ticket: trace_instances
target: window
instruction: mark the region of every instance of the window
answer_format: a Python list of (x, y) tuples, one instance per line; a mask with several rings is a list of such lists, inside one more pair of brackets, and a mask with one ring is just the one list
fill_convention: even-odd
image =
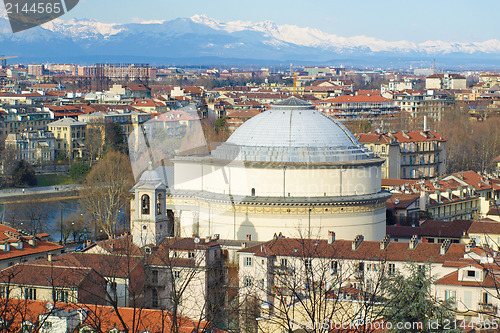
[(394, 275), (395, 273), (395, 264), (391, 263), (388, 265), (388, 269), (389, 275)]
[(154, 308), (158, 308), (159, 304), (158, 303), (158, 293), (156, 289), (152, 289), (152, 299), (151, 297), (152, 303), (152, 307)]
[(142, 214), (148, 215), (149, 213), (150, 215), (150, 197), (146, 194), (144, 194), (141, 199)]
[(489, 296), (488, 292), (483, 292), (483, 296), (482, 301), (483, 299), (483, 304), (490, 304), (489, 300)]
[(256, 192), (254, 187), (253, 189), (252, 187), (251, 192), (251, 196), (255, 196), (255, 192)]
[(179, 271), (174, 271), (173, 274), (175, 280), (177, 281), (181, 279), (181, 272)]
[(244, 281), (244, 286), (247, 287), (251, 287), (252, 285), (252, 277), (250, 276), (245, 276)]
[(25, 296), (24, 294), (25, 299), (30, 300), (36, 300), (36, 289), (32, 288), (27, 288), (24, 290)]
[(337, 261), (333, 261), (331, 262), (331, 266), (330, 270), (332, 275), (337, 275), (338, 271), (338, 263)]
[(251, 257), (245, 257), (245, 266), (252, 266), (253, 264), (253, 258)]
[(56, 301), (63, 302), (69, 302), (69, 293), (68, 291), (60, 290), (53, 290), (53, 301), (56, 302)]
[(312, 266), (312, 259), (306, 259), (305, 258), (304, 263), (306, 269), (310, 269)]
[(470, 277), (475, 277), (475, 271), (473, 270), (468, 270), (467, 272), (467, 276)]
[(281, 266), (283, 267), (287, 267), (287, 265), (288, 263), (286, 258), (282, 258), (281, 261)]
[(115, 282), (110, 282), (109, 285), (110, 291), (112, 294), (116, 294), (117, 290), (117, 283)]
[(195, 256), (195, 252), (190, 251), (189, 253), (188, 251), (188, 258), (194, 258)]
[(364, 264), (365, 263), (362, 262), (358, 263), (358, 270), (359, 272), (363, 272), (364, 270)]
[(158, 270), (152, 270), (152, 282), (154, 283), (158, 283), (158, 274), (159, 274)]

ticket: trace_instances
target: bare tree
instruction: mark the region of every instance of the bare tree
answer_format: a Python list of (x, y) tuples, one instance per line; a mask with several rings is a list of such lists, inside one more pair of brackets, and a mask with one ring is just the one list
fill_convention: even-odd
[(42, 232), (48, 232), (51, 228), (49, 220), (55, 209), (52, 203), (43, 200), (43, 197), (39, 196), (30, 196), (30, 199), (19, 203), (9, 204), (6, 209), (8, 222), (13, 228), (20, 229), (25, 231), (32, 235), (38, 234)]
[[(329, 246), (325, 240), (304, 238), (287, 239), (278, 237), (274, 240), (257, 246), (257, 255), (251, 259), (245, 258), (248, 262), (242, 264), (254, 266), (259, 273), (245, 275), (244, 270), (240, 282), (240, 298), (243, 304), (241, 327), (242, 331), (251, 332), (255, 331), (266, 332), (282, 331), (293, 332), (298, 329), (304, 329), (310, 332), (331, 332), (333, 323), (373, 322), (382, 318), (383, 298), (384, 292), (382, 286), (383, 277), (387, 273), (383, 258), (359, 258), (355, 260), (349, 258), (338, 248)], [(355, 329), (360, 332), (370, 332), (376, 330), (372, 327), (360, 325)], [(274, 254), (276, 243), (280, 247), (279, 254)], [(365, 265), (369, 265), (370, 269), (366, 269)], [(353, 330), (347, 327), (345, 331)], [(282, 256), (283, 252), (289, 255)], [(255, 320), (256, 316), (262, 319)]]
[(133, 185), (134, 181), (129, 159), (126, 155), (115, 151), (109, 151), (92, 169), (83, 184), (82, 195), (83, 197), (82, 202), (87, 211), (92, 212), (95, 223), (107, 234), (108, 238), (114, 238), (117, 223), (121, 212), (125, 211), (125, 207), (128, 202), (128, 191)]

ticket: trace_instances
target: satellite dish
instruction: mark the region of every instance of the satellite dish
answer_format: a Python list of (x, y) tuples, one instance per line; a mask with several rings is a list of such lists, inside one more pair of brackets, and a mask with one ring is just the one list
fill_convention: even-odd
[(396, 198), (395, 201), (395, 205), (399, 204), (399, 198)]
[(200, 242), (200, 238), (199, 237), (195, 237), (194, 239), (194, 243), (197, 244)]

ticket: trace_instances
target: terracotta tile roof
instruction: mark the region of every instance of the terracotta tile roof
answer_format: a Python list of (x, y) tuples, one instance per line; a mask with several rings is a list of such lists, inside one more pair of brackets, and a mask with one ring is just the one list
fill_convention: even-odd
[(33, 264), (57, 267), (72, 267), (89, 268), (93, 269), (102, 276), (109, 277), (127, 278), (132, 271), (143, 261), (143, 257), (139, 256), (122, 255), (94, 254), (81, 252), (79, 253), (69, 253), (53, 257), (51, 262), (46, 260), (33, 262)]
[(126, 236), (98, 242), (92, 244), (87, 248), (83, 250), (84, 253), (90, 249), (94, 247), (99, 246), (110, 254), (124, 255), (133, 256), (142, 256), (143, 254), (140, 248), (133, 243), (131, 234)]
[(185, 121), (189, 121), (200, 120), (200, 118), (196, 115), (183, 111), (177, 110), (174, 110), (164, 113), (158, 117), (154, 118), (153, 121), (162, 122), (172, 122)]
[[(465, 77), (459, 74), (451, 73), (450, 74), (446, 74), (451, 78), (456, 79), (466, 79)], [(431, 75), (426, 77), (427, 78), (444, 78), (445, 76), (445, 74), (435, 74)]]
[(332, 244), (327, 244), (327, 240), (299, 239), (281, 237), (255, 246), (240, 250), (239, 253), (253, 253), (258, 256), (287, 256), (300, 257), (323, 258), (332, 258), (362, 260), (382, 260), (408, 262), (406, 261), (425, 262), (442, 263), (455, 260), (462, 258), (465, 252), (465, 244), (452, 243), (445, 255), (440, 255), (441, 244), (435, 243), (418, 243), (414, 250), (409, 249), (409, 244), (405, 242), (390, 242), (385, 250), (380, 250), (380, 242), (372, 241), (363, 241), (355, 251), (352, 250), (352, 241), (344, 240), (337, 240)]
[(392, 209), (397, 208), (401, 209), (406, 208), (420, 198), (420, 195), (416, 194), (393, 194), (387, 201), (387, 209)]
[(261, 113), (260, 111), (253, 109), (249, 109), (251, 110), (237, 110), (228, 112), (227, 117), (228, 118), (251, 118)]
[(474, 220), (468, 231), (470, 233), (477, 233), (496, 234), (500, 234), (500, 222), (475, 221)]
[(425, 131), (427, 132), (419, 131), (416, 131), (412, 132), (408, 132), (404, 133), (402, 132), (398, 132), (393, 134), (397, 141), (401, 143), (406, 142), (417, 142), (440, 141), (447, 141), (446, 139), (437, 133), (433, 131)]
[(412, 184), (417, 182), (417, 180), (403, 179), (399, 179), (383, 178), (382, 181), (382, 186), (401, 186), (407, 184)]
[(500, 162), (500, 155), (494, 159), (493, 158), (493, 162)]
[(473, 187), (477, 190), (483, 190), (492, 189), (495, 184), (491, 182), (487, 177), (479, 175), (476, 171), (466, 171), (464, 172), (458, 172), (444, 178), (445, 179), (449, 178), (452, 176), (456, 178), (457, 184), (460, 184), (460, 182), (464, 182)]
[(379, 95), (381, 94), (381, 90), (379, 89), (372, 89), (368, 90), (360, 90), (356, 91), (357, 95)]
[(84, 279), (91, 274), (97, 274), (91, 268), (71, 267), (55, 267), (40, 265), (33, 263), (15, 265), (0, 271), (0, 282), (5, 283), (51, 287), (60, 287), (77, 288)]
[(46, 241), (38, 241), (36, 246), (29, 245), (28, 243), (23, 242), (23, 248), (19, 250), (13, 246), (10, 246), (10, 251), (7, 252), (0, 250), (0, 260), (4, 260), (19, 257), (40, 253), (40, 254), (57, 251), (64, 248), (60, 245), (54, 243)]
[(420, 225), (421, 232), (421, 236), (426, 237), (454, 238), (459, 238), (464, 237), (472, 224), (472, 220), (457, 220), (451, 221), (431, 220), (427, 220)]
[(483, 282), (479, 282), (459, 281), (458, 278), (458, 269), (457, 271), (450, 273), (439, 279), (435, 281), (435, 284), (448, 285), (469, 286), (473, 287), (492, 288), (498, 288), (500, 285), (500, 279), (492, 277), (489, 273), (485, 278)]
[(390, 225), (386, 226), (386, 234), (389, 235), (394, 238), (410, 238), (414, 235), (420, 236), (421, 229), (419, 227), (405, 226), (393, 226)]
[(154, 99), (137, 99), (130, 105), (133, 107), (139, 108), (140, 107), (164, 107), (166, 106), (165, 103), (153, 100)]
[[(23, 241), (23, 249), (18, 249), (14, 246), (10, 246), (10, 251), (6, 251), (0, 250), (0, 260), (4, 260), (40, 253), (44, 253), (53, 252), (59, 250), (63, 248), (62, 246), (52, 242), (37, 240), (35, 247), (31, 245), (25, 241), (34, 237), (28, 235), (24, 235), (20, 233), (16, 230), (10, 227), (0, 224), (0, 242), (7, 242), (12, 243), (16, 242), (20, 240)], [(37, 236), (38, 238), (45, 237), (42, 233)]]
[[(172, 325), (172, 314), (164, 310), (118, 307), (118, 314), (113, 307), (109, 306), (90, 304), (74, 304), (57, 302), (56, 308), (68, 312), (73, 310), (84, 309), (87, 315), (82, 327), (98, 328), (98, 331), (107, 332), (116, 327), (123, 332), (124, 329), (120, 316), (129, 330), (140, 332), (160, 332), (170, 333)], [(10, 299), (7, 301), (0, 298), (0, 302), (4, 305), (7, 312), (13, 314), (13, 325), (9, 328), (13, 331), (20, 327), (25, 320), (36, 323), (40, 314), (48, 313), (47, 305), (47, 301), (37, 301), (17, 299)], [(177, 320), (179, 333), (191, 333), (209, 330), (207, 321), (196, 321), (184, 316), (178, 316)], [(224, 331), (214, 328), (209, 328), (215, 333), (224, 333)]]
[(356, 132), (355, 136), (359, 143), (386, 143), (388, 144), (394, 141), (393, 140), (388, 136), (384, 134), (374, 133), (363, 133), (357, 134)]
[(500, 216), (500, 208), (496, 207), (490, 207), (489, 211), (488, 211), (487, 215)]

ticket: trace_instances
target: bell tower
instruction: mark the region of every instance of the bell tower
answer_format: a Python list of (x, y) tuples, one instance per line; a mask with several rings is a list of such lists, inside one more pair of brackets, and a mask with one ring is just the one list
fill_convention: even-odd
[(157, 171), (152, 168), (151, 162), (149, 167), (141, 176), (139, 181), (131, 190), (135, 197), (131, 201), (131, 230), (134, 244), (140, 247), (148, 245), (156, 246), (166, 237), (170, 236), (169, 233), (170, 228), (169, 223), (174, 223), (169, 221), (166, 210), (166, 185), (159, 175)]

